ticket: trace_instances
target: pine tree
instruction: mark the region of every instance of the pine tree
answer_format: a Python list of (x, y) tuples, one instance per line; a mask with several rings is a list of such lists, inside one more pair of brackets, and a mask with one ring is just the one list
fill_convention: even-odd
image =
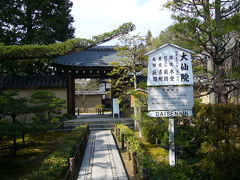
[(17, 149), (17, 145), (16, 138), (22, 134), (23, 142), (24, 144), (24, 135), (27, 128), (25, 125), (17, 121), (17, 116), (23, 114), (30, 113), (30, 109), (27, 105), (27, 100), (24, 98), (19, 98), (17, 95), (19, 94), (16, 92), (0, 92), (0, 115), (3, 119), (7, 117), (7, 116), (12, 118), (12, 122), (8, 121), (1, 121), (0, 124), (0, 132), (4, 129), (3, 133), (0, 133), (0, 137), (2, 135), (7, 135), (11, 137), (12, 138), (13, 146), (13, 155), (16, 156)]
[(63, 100), (57, 97), (56, 96), (54, 92), (46, 90), (40, 90), (31, 95), (31, 97), (30, 102), (33, 104), (32, 109), (33, 113), (34, 111), (36, 116), (34, 119), (35, 123), (34, 121), (33, 125), (37, 125), (37, 128), (41, 129), (47, 129), (54, 126), (59, 123), (61, 114), (62, 114), (62, 111), (65, 107), (65, 100)]
[(239, 12), (240, 4), (240, 0), (215, 0), (211, 1), (207, 0), (206, 1), (198, 0), (179, 0), (181, 1), (170, 0), (167, 5), (174, 13), (174, 17), (178, 23), (175, 27), (181, 34), (180, 38), (184, 41), (189, 43), (196, 48), (195, 52), (199, 54), (199, 59), (206, 62), (208, 61), (214, 65), (213, 71), (211, 72), (211, 76), (203, 76), (200, 80), (201, 84), (205, 84), (205, 90), (207, 87), (208, 91), (207, 94), (214, 92), (218, 94), (218, 103), (227, 103), (229, 94), (238, 88), (240, 83), (239, 79), (232, 79), (228, 74), (226, 68), (226, 61), (234, 56), (237, 48), (239, 47), (239, 40), (240, 36), (239, 21), (240, 16)]
[(73, 22), (73, 18), (70, 13), (72, 5), (72, 1), (71, 3), (70, 0), (43, 0), (39, 1), (27, 0), (2, 0), (0, 3), (0, 41), (7, 45), (16, 44), (48, 44), (61, 41), (64, 41), (68, 39), (73, 38), (74, 30), (71, 24)]

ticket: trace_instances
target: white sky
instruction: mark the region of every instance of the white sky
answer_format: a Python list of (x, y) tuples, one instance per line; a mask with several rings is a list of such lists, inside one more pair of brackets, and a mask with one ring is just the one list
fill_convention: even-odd
[[(70, 0), (73, 2), (72, 13), (75, 21), (72, 25), (76, 28), (75, 31), (75, 36), (83, 38), (91, 38), (92, 36), (101, 34), (112, 30), (117, 28), (124, 23), (132, 21), (131, 22), (136, 25), (136, 30), (132, 33), (135, 34), (145, 35), (149, 29), (155, 38), (160, 32), (173, 23), (170, 17), (170, 12), (167, 10), (163, 10), (162, 5), (168, 0)], [(112, 41), (106, 44), (116, 45), (116, 41)]]

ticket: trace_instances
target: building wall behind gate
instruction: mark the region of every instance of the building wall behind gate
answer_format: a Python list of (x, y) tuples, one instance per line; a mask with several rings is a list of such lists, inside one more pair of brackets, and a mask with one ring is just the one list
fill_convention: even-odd
[(75, 98), (75, 107), (78, 108), (95, 108), (97, 104), (102, 104), (102, 95), (76, 95)]
[[(55, 93), (56, 97), (60, 98), (66, 101), (66, 107), (67, 105), (67, 89), (65, 88), (41, 88), (37, 89), (33, 88), (25, 89), (16, 89), (10, 88), (12, 89), (6, 89), (6, 91), (17, 91), (18, 93), (18, 97), (25, 98), (29, 100), (30, 100), (32, 94), (33, 94), (38, 91), (43, 90), (51, 91)], [(19, 115), (17, 116), (17, 120), (24, 121), (22, 120), (30, 121), (34, 116), (35, 115), (31, 113), (29, 114), (23, 115)], [(67, 113), (67, 107), (61, 112), (63, 113)]]

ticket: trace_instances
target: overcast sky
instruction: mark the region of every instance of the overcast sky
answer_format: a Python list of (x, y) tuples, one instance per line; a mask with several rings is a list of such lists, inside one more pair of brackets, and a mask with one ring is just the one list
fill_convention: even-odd
[[(75, 21), (72, 25), (76, 28), (75, 31), (75, 36), (83, 38), (91, 38), (92, 36), (101, 34), (112, 30), (117, 28), (124, 23), (132, 21), (131, 22), (136, 25), (136, 30), (132, 33), (135, 34), (140, 33), (141, 35), (145, 35), (149, 29), (152, 33), (155, 38), (160, 32), (173, 23), (170, 17), (171, 16), (169, 11), (162, 8), (162, 6), (167, 0), (70, 0), (73, 2), (72, 13)], [(109, 44), (115, 45), (117, 41), (113, 41)]]

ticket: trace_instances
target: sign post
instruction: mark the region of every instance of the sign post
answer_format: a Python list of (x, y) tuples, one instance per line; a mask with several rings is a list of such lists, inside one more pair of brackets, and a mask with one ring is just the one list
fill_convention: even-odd
[(188, 116), (192, 116), (192, 108), (194, 103), (193, 96), (193, 85), (192, 62), (191, 55), (192, 51), (183, 48), (173, 44), (166, 44), (146, 54), (149, 56), (148, 67), (148, 75), (147, 79), (148, 91), (148, 116), (153, 117), (169, 117), (169, 144), (170, 142), (169, 151), (169, 164), (173, 167), (176, 163), (175, 144), (174, 140), (175, 126), (174, 117)]
[(172, 166), (174, 166), (176, 163), (175, 145), (174, 138), (175, 129), (175, 125), (174, 118), (169, 118), (169, 128), (168, 126), (169, 134), (169, 145), (170, 143), (169, 152), (169, 164)]

